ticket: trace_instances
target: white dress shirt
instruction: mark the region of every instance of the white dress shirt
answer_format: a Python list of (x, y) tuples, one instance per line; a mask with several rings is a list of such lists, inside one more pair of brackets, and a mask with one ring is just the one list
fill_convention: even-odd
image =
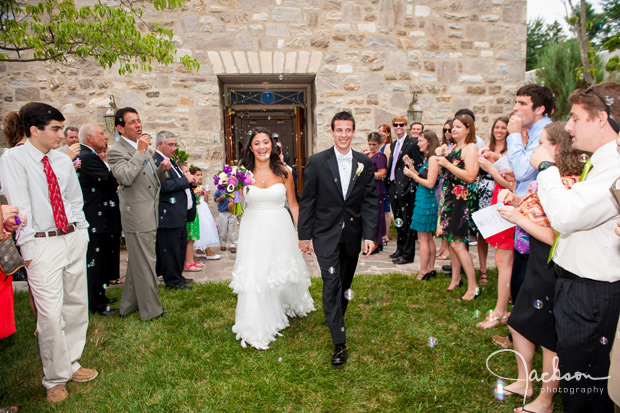
[(79, 182), (71, 159), (61, 152), (52, 149), (45, 154), (32, 145), (29, 138), (24, 145), (12, 148), (4, 153), (0, 165), (0, 178), (2, 182), (2, 187), (9, 204), (19, 208), (20, 214), (27, 217), (27, 225), (21, 227), (17, 235), (17, 244), (21, 249), (21, 254), (25, 262), (36, 257), (36, 246), (34, 242), (34, 233), (57, 230), (51, 205), (47, 181), (43, 167), (42, 158), (47, 155), (51, 166), (57, 178), (67, 218), (70, 224), (75, 223), (88, 241), (88, 225), (83, 212), (83, 197)]
[(560, 235), (553, 259), (561, 267), (581, 277), (600, 281), (613, 282), (620, 280), (620, 238), (615, 234), (614, 229), (620, 217), (620, 208), (609, 189), (620, 175), (620, 157), (614, 141), (599, 148), (591, 157), (592, 167), (585, 180), (577, 183), (568, 191), (561, 182), (558, 167), (552, 167), (538, 174), (538, 196), (553, 229), (560, 232)]
[[(156, 149), (156, 152), (171, 164), (171, 170), (173, 170), (176, 174), (178, 178), (182, 178), (185, 177), (181, 170), (180, 170), (178, 166), (175, 167), (172, 163), (170, 158), (169, 158), (160, 151)], [(192, 193), (190, 189), (186, 188), (185, 191), (187, 199), (187, 210), (191, 210), (193, 202), (192, 201)]]
[(346, 196), (351, 179), (352, 157), (352, 151), (350, 148), (347, 155), (343, 155), (338, 152), (334, 146), (334, 149), (337, 159), (343, 196), (346, 200)]

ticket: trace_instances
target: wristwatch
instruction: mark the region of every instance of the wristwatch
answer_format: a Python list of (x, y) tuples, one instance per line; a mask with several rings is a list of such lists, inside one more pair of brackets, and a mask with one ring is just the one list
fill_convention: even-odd
[(547, 169), (552, 166), (553, 166), (557, 165), (553, 162), (549, 161), (542, 161), (538, 166), (538, 171), (541, 172)]

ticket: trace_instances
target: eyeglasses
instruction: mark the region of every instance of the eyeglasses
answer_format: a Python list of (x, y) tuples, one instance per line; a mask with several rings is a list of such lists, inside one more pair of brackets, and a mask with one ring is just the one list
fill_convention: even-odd
[(443, 132), (446, 133), (451, 133), (452, 129), (445, 129), (444, 127)]
[(393, 127), (405, 127), (406, 125), (406, 123), (393, 123)]
[[(608, 122), (612, 128), (615, 132), (616, 133), (620, 133), (620, 128), (616, 122), (615, 121), (615, 120), (610, 117), (610, 104), (604, 99), (594, 90), (594, 86), (592, 86), (587, 89), (585, 93), (593, 92), (601, 101), (605, 106), (605, 110), (607, 114), (608, 120)], [(611, 99), (612, 103), (611, 104), (613, 104), (613, 98)]]

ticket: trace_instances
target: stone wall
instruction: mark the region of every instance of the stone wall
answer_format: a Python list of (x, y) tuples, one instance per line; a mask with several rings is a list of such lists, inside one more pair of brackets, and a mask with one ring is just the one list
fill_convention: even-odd
[(218, 75), (255, 75), (294, 74), (315, 75), (313, 111), (309, 119), (312, 124), (311, 153), (330, 145), (329, 120), (336, 111), (350, 108), (358, 121), (356, 147), (362, 148), (367, 134), (382, 123), (390, 123), (393, 114), (405, 113), (414, 91), (418, 92), (424, 115), (424, 123), (439, 133), (444, 120), (460, 108), (469, 107), (476, 113), (478, 134), (486, 140), (493, 118), (510, 112), (516, 89), (523, 84), (526, 42), (526, 0), (355, 0), (188, 0), (182, 11), (161, 13), (149, 9), (143, 18), (173, 29), (179, 54), (189, 54), (201, 62), (201, 69), (193, 74), (177, 63), (170, 66), (155, 66), (151, 73), (136, 72), (122, 77), (114, 70), (104, 70), (91, 63), (72, 62), (72, 67), (36, 63), (0, 65), (0, 95), (3, 111), (18, 109), (23, 103), (33, 100), (48, 102), (60, 108), (72, 125), (95, 121), (102, 123), (110, 92), (114, 94), (119, 106), (132, 106), (139, 110), (146, 131), (155, 132), (164, 128), (178, 132), (184, 149), (190, 151), (190, 162), (212, 169), (219, 166), (224, 158), (223, 105)]

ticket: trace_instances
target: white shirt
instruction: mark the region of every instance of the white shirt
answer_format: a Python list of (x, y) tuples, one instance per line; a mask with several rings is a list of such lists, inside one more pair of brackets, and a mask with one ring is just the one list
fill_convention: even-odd
[(36, 246), (34, 242), (34, 233), (51, 231), (57, 229), (54, 219), (49, 194), (47, 181), (43, 167), (42, 158), (47, 155), (51, 166), (57, 178), (68, 222), (77, 224), (78, 228), (88, 240), (88, 225), (83, 212), (83, 196), (75, 170), (71, 159), (61, 152), (52, 149), (45, 154), (32, 145), (29, 138), (24, 145), (12, 148), (3, 155), (0, 167), (0, 178), (2, 182), (2, 187), (9, 204), (18, 207), (21, 215), (27, 216), (27, 225), (20, 228), (17, 237), (17, 244), (21, 249), (21, 254), (25, 262), (36, 257)]
[(620, 209), (609, 189), (620, 175), (620, 157), (614, 141), (599, 148), (592, 156), (592, 168), (585, 181), (576, 183), (571, 190), (567, 190), (561, 182), (557, 167), (552, 167), (538, 174), (538, 196), (553, 229), (561, 233), (554, 256), (554, 261), (563, 268), (581, 277), (600, 281), (613, 282), (620, 280), (620, 238), (615, 234), (614, 229), (620, 217)]
[[(170, 158), (169, 158), (160, 151), (156, 149), (156, 152), (166, 160), (171, 163), (171, 170), (173, 170), (179, 178), (183, 178), (184, 176), (178, 168), (178, 166), (176, 167), (172, 164)], [(187, 188), (186, 187), (185, 191), (187, 199), (187, 210), (190, 210), (192, 207), (192, 192)]]
[(334, 147), (335, 154), (337, 159), (343, 196), (346, 200), (346, 196), (351, 179), (352, 157), (352, 151), (350, 148), (348, 154), (344, 155), (340, 154), (336, 149), (336, 147)]

